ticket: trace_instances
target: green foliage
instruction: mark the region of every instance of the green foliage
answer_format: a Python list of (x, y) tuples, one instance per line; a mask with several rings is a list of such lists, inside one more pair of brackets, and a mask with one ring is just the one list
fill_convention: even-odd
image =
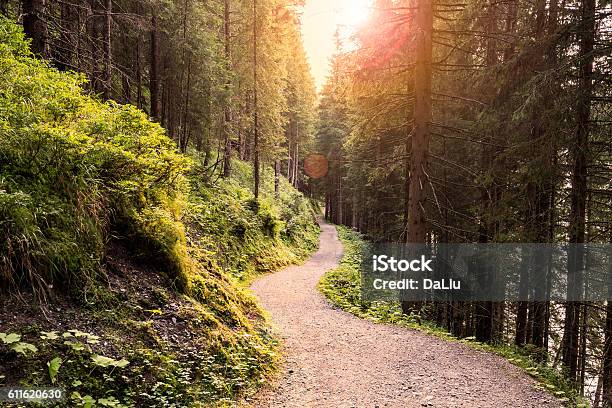
[(9, 334), (4, 333), (0, 333), (0, 341), (1, 339), (4, 344), (10, 345), (19, 342), (20, 338), (22, 337), (18, 334), (14, 333), (7, 333)]
[(0, 340), (6, 345), (14, 352), (25, 356), (31, 353), (37, 352), (37, 348), (32, 344), (25, 342), (20, 341), (21, 339), (21, 335), (14, 333), (8, 333), (8, 334), (0, 332)]
[[(178, 154), (172, 141), (166, 137), (162, 128), (148, 120), (144, 113), (131, 106), (121, 106), (112, 102), (102, 103), (80, 91), (83, 80), (80, 76), (59, 72), (29, 55), (23, 36), (14, 24), (2, 18), (0, 25), (0, 238), (5, 244), (0, 249), (0, 285), (27, 284), (44, 293), (50, 284), (61, 284), (71, 288), (90, 288), (95, 281), (107, 234), (111, 227), (133, 226), (133, 232), (152, 239), (157, 225), (165, 223), (185, 185), (183, 174), (189, 163), (188, 159)], [(169, 264), (180, 270), (179, 261), (175, 255), (176, 248), (172, 246), (167, 252)], [(179, 230), (172, 237), (180, 241)]]
[(90, 358), (94, 364), (101, 367), (117, 367), (122, 368), (128, 365), (129, 361), (125, 359), (117, 360), (107, 357), (98, 355), (94, 355)]
[(362, 256), (366, 242), (360, 234), (346, 227), (338, 226), (339, 235), (344, 247), (344, 254), (339, 267), (326, 273), (319, 283), (319, 290), (336, 306), (359, 317), (378, 323), (396, 324), (424, 332), (448, 341), (458, 341), (475, 348), (494, 353), (505, 358), (513, 364), (523, 369), (528, 374), (539, 381), (539, 387), (552, 393), (569, 407), (578, 407), (585, 403), (571, 384), (559, 371), (546, 364), (538, 363), (528, 350), (508, 345), (494, 345), (478, 342), (472, 337), (460, 339), (455, 337), (442, 328), (437, 326), (431, 322), (421, 320), (412, 315), (408, 316), (402, 313), (399, 302), (365, 301), (361, 299), (361, 279), (360, 270), (362, 263)]
[(247, 281), (258, 273), (271, 271), (303, 259), (315, 249), (318, 243), (318, 229), (308, 200), (300, 193), (290, 186), (286, 179), (282, 178), (278, 201), (274, 198), (273, 173), (269, 168), (262, 169), (262, 195), (258, 201), (254, 200), (251, 190), (252, 182), (251, 166), (244, 162), (234, 161), (233, 166), (234, 176), (229, 179), (221, 179), (214, 188), (198, 182), (197, 178), (192, 178), (193, 190), (186, 213), (187, 236), (191, 243), (193, 256), (209, 269), (220, 268), (241, 280)]
[(60, 357), (56, 357), (48, 362), (47, 362), (49, 377), (50, 379), (52, 384), (55, 384), (57, 375), (59, 371), (59, 369), (62, 363), (62, 359)]
[[(125, 359), (117, 360), (109, 357), (93, 354), (90, 348), (71, 346), (77, 343), (61, 342), (65, 338), (79, 338), (97, 341), (98, 336), (77, 330), (68, 330), (59, 337), (55, 331), (51, 336), (48, 332), (41, 332), (34, 341), (39, 341), (38, 347), (28, 343), (14, 343), (18, 344), (29, 344), (32, 354), (22, 356), (23, 363), (27, 366), (39, 366), (48, 356), (53, 355), (52, 359), (46, 362), (47, 379), (42, 375), (43, 371), (35, 369), (28, 373), (30, 377), (26, 382), (33, 385), (48, 384), (48, 380), (59, 386), (66, 386), (69, 379), (78, 373), (79, 381), (71, 381), (70, 389), (72, 389), (71, 400), (83, 405), (98, 406), (127, 406), (125, 405), (105, 405), (101, 399), (95, 400), (90, 394), (98, 394), (103, 387), (99, 380), (116, 383), (117, 379), (113, 378), (113, 374), (120, 379), (121, 372), (110, 371), (111, 375), (101, 371), (96, 371), (96, 367), (122, 369), (130, 363)], [(102, 398), (119, 404), (115, 397), (108, 395)], [(87, 392), (86, 397), (81, 397), (79, 392)], [(12, 338), (21, 336), (11, 332)], [(61, 373), (59, 367), (64, 367)]]

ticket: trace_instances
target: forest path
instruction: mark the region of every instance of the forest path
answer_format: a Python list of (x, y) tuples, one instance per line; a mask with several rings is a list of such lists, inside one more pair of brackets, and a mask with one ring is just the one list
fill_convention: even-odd
[(396, 326), (377, 324), (356, 317), (331, 306), (317, 290), (316, 285), (326, 271), (337, 266), (342, 254), (342, 245), (333, 226), (322, 222), (320, 249), (303, 265), (290, 267), (263, 277), (253, 283), (252, 288), (270, 314), (274, 323), (284, 339), (285, 362), (283, 375), (273, 386), (260, 392), (254, 399), (255, 407), (320, 407), (324, 408), (349, 407), (445, 407), (497, 408), (508, 407), (561, 407), (560, 403), (550, 395), (534, 388), (534, 381), (510, 363), (492, 354), (472, 349), (463, 344), (447, 342), (417, 331)]

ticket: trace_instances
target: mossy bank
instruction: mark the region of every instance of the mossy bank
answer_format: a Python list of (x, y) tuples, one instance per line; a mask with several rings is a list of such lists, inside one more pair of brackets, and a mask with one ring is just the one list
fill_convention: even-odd
[(131, 406), (168, 407), (232, 405), (264, 382), (276, 364), (276, 344), (260, 308), (241, 283), (251, 277), (302, 260), (316, 248), (318, 232), (311, 203), (282, 179), (279, 197), (274, 196), (272, 171), (264, 168), (262, 198), (253, 200), (249, 165), (235, 160), (233, 177), (224, 179), (197, 154), (180, 154), (163, 129), (134, 107), (102, 102), (82, 91), (82, 76), (57, 71), (31, 55), (19, 27), (0, 16), (0, 241), (0, 385), (55, 386), (65, 389), (65, 398), (53, 405), (58, 407)]

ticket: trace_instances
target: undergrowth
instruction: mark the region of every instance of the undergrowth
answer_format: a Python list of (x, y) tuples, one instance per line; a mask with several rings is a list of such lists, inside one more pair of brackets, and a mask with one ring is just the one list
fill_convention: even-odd
[(245, 162), (235, 161), (232, 166), (234, 174), (230, 179), (220, 179), (214, 189), (192, 177), (194, 187), (189, 203), (185, 221), (191, 246), (197, 249), (196, 258), (206, 258), (207, 253), (213, 252), (219, 255), (215, 260), (215, 267), (219, 267), (241, 281), (247, 283), (258, 274), (275, 270), (283, 266), (298, 262), (312, 252), (318, 245), (318, 229), (309, 200), (291, 186), (282, 176), (278, 198), (274, 196), (273, 171), (268, 168), (262, 169), (262, 197), (256, 202), (251, 191), (247, 186), (252, 186), (252, 172), (251, 165)]
[(505, 358), (510, 362), (524, 370), (527, 374), (536, 379), (539, 387), (548, 391), (569, 407), (582, 408), (588, 407), (588, 403), (581, 398), (577, 392), (559, 371), (547, 364), (539, 363), (531, 357), (529, 350), (507, 345), (487, 344), (476, 341), (474, 337), (458, 338), (431, 322), (417, 318), (416, 316), (403, 314), (399, 302), (367, 301), (362, 299), (361, 292), (361, 276), (362, 254), (367, 243), (359, 233), (343, 226), (338, 226), (337, 229), (344, 248), (344, 254), (339, 267), (326, 273), (319, 283), (319, 289), (332, 304), (359, 317), (378, 323), (395, 324), (424, 332), (447, 341), (460, 342), (474, 348), (494, 353)]
[(156, 229), (163, 228), (170, 238), (142, 248), (157, 253), (180, 283), (185, 284), (185, 267), (177, 258), (184, 235), (178, 223), (178, 209), (184, 198), (187, 179), (183, 176), (190, 163), (189, 158), (180, 154), (160, 126), (148, 120), (146, 114), (132, 106), (100, 101), (85, 94), (81, 88), (85, 78), (76, 74), (63, 73), (49, 67), (46, 62), (33, 58), (19, 26), (0, 16), (0, 242), (0, 286), (6, 286), (34, 288), (39, 296), (44, 297), (50, 285), (61, 285), (65, 289), (84, 293), (95, 292), (99, 269), (109, 231), (116, 228), (145, 244), (154, 242), (151, 236)]

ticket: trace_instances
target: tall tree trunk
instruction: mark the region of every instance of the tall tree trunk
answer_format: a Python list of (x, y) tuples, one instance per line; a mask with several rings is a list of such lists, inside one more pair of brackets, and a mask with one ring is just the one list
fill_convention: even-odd
[[(537, 232), (537, 242), (552, 242), (554, 235), (554, 196), (555, 182), (554, 171), (557, 166), (556, 162), (557, 150), (546, 124), (538, 114), (535, 118), (535, 140), (548, 140), (544, 145), (545, 151), (541, 154), (540, 159), (545, 170), (541, 172), (544, 176), (539, 180), (536, 195), (536, 212), (535, 216)], [(546, 266), (546, 259), (551, 260), (552, 253), (538, 253), (535, 258), (534, 267), (534, 275), (537, 279), (532, 283), (535, 287), (535, 297), (539, 300), (546, 298), (546, 302), (536, 301), (534, 305), (534, 312), (532, 338), (532, 343), (548, 352), (548, 343), (550, 304), (549, 298), (550, 294), (551, 274), (550, 266)], [(546, 0), (538, 0), (537, 5), (536, 30), (536, 38), (539, 42), (544, 38), (544, 34), (553, 35), (557, 28), (558, 9), (557, 0), (549, 0), (548, 20), (546, 17)], [(539, 58), (538, 64), (543, 65), (538, 71), (544, 71), (553, 67), (556, 61), (555, 47), (549, 46)], [(546, 110), (551, 109), (550, 103), (551, 99), (546, 98), (541, 109)]]
[(89, 53), (88, 58), (91, 62), (90, 71), (89, 70), (91, 88), (97, 93), (101, 93), (103, 91), (101, 83), (100, 62), (100, 51), (98, 45), (100, 41), (100, 30), (98, 18), (99, 5), (97, 0), (89, 0), (87, 8), (87, 16), (86, 21), (88, 25), (88, 31)]
[(187, 150), (189, 139), (189, 112), (190, 106), (191, 84), (191, 54), (188, 58), (187, 67), (187, 82), (186, 84), (184, 106), (182, 124), (181, 149), (184, 154)]
[(351, 212), (352, 214), (351, 227), (357, 230), (358, 228), (358, 211), (357, 211), (359, 203), (358, 202), (356, 193), (353, 190), (352, 199), (352, 203), (351, 207), (352, 211)]
[(406, 153), (405, 151), (404, 168), (404, 202), (403, 225), (403, 229), (402, 233), (400, 233), (404, 235), (400, 237), (403, 242), (408, 242), (409, 215), (410, 199), (410, 182), (411, 178), (410, 171), (410, 158), (409, 154), (411, 149), (412, 139), (412, 130), (406, 137), (405, 145)]
[(296, 159), (295, 154), (295, 149), (297, 142), (297, 119), (292, 113), (289, 120), (288, 141), (288, 152), (287, 173), (287, 177), (291, 185), (294, 185), (296, 175), (295, 172), (296, 168), (295, 163)]
[(159, 76), (160, 98), (160, 107), (161, 115), (160, 122), (162, 126), (168, 129), (168, 132), (171, 137), (175, 136), (172, 130), (169, 122), (171, 118), (170, 118), (171, 90), (171, 81), (169, 75), (169, 56), (166, 54), (163, 55), (163, 61), (160, 61), (162, 74)]
[[(120, 36), (122, 45), (121, 59), (123, 66), (128, 67), (135, 61), (131, 59), (135, 55), (129, 51), (133, 49), (132, 47), (132, 43), (127, 32), (123, 31)], [(121, 82), (121, 96), (123, 103), (128, 104), (132, 103), (132, 95), (131, 78), (128, 72), (120, 72)]]
[(575, 381), (577, 372), (580, 311), (580, 301), (582, 294), (584, 279), (583, 273), (585, 253), (581, 245), (585, 240), (585, 220), (587, 185), (587, 152), (589, 145), (589, 122), (591, 110), (593, 66), (594, 57), (593, 53), (595, 34), (595, 0), (583, 0), (581, 4), (581, 23), (579, 27), (580, 53), (579, 67), (580, 75), (577, 92), (576, 105), (576, 122), (577, 127), (570, 150), (573, 166), (571, 178), (569, 233), (570, 244), (575, 244), (573, 250), (569, 250), (568, 261), (568, 297), (572, 300), (566, 303), (564, 332), (565, 342), (563, 346), (563, 364), (567, 367), (569, 378)]
[[(420, 0), (416, 14), (416, 60), (414, 80), (415, 99), (414, 116), (414, 128), (412, 132), (412, 138), (410, 162), (410, 172), (408, 218), (407, 243), (425, 243), (427, 236), (427, 223), (425, 209), (427, 195), (426, 186), (428, 182), (426, 173), (428, 165), (429, 144), (431, 135), (430, 130), (430, 125), (432, 114), (431, 94), (432, 90), (432, 43), (433, 21), (433, 5), (432, 0)], [(407, 314), (411, 313), (414, 307), (413, 302), (402, 302), (402, 311)]]
[(74, 4), (66, 3), (60, 4), (61, 26), (61, 31), (59, 37), (59, 45), (54, 52), (54, 58), (56, 67), (64, 72), (70, 69), (76, 70), (80, 68), (76, 59), (77, 49), (78, 51), (77, 36), (80, 29), (78, 11)]
[[(223, 176), (228, 178), (231, 174), (231, 158), (232, 154), (231, 127), (231, 99), (229, 95), (231, 84), (228, 78), (226, 85), (226, 91), (228, 95), (228, 99), (224, 108), (224, 119), (223, 128), (225, 145), (224, 148), (224, 159)], [(228, 66), (231, 67), (230, 26), (230, 0), (224, 0), (224, 38), (225, 56)]]
[(112, 90), (112, 0), (106, 0), (104, 12), (105, 13), (104, 34), (104, 57), (105, 63), (104, 82), (104, 89), (103, 96), (106, 100), (110, 99)]
[[(515, 345), (521, 346), (525, 344), (526, 338), (527, 310), (528, 304), (525, 300), (517, 303), (517, 313), (515, 323), (515, 337), (514, 341)], [(505, 24), (504, 31), (512, 38), (516, 33), (516, 29), (518, 17), (518, 1), (511, 0), (508, 5), (507, 13), (505, 19)], [(519, 270), (519, 293), (521, 297), (526, 296), (528, 292), (529, 266), (529, 259), (524, 253)], [(506, 62), (514, 57), (516, 46), (516, 40), (511, 40), (505, 47), (502, 61)]]
[(290, 183), (292, 183), (291, 173), (293, 168), (292, 159), (292, 153), (293, 149), (292, 142), (293, 122), (291, 117), (289, 120), (289, 128), (287, 136), (288, 140), (287, 141), (287, 149), (288, 153), (287, 160), (287, 169), (286, 176)]
[[(505, 32), (512, 36), (515, 34), (516, 30), (518, 11), (518, 0), (513, 0), (508, 3), (508, 8), (505, 20)], [(514, 56), (515, 52), (516, 44), (516, 40), (511, 40), (505, 47), (503, 58), (504, 61), (508, 61)]]
[(344, 224), (343, 220), (344, 214), (343, 208), (344, 204), (342, 176), (342, 171), (341, 166), (342, 165), (338, 164), (338, 170), (336, 175), (337, 181), (337, 187), (336, 214), (336, 219), (335, 223), (340, 225)]
[(260, 180), (259, 146), (259, 134), (258, 111), (258, 95), (257, 72), (257, 0), (253, 0), (253, 82), (253, 102), (254, 128), (253, 151), (254, 179), (254, 195), (257, 200), (259, 196)]
[[(481, 218), (479, 228), (479, 243), (487, 243), (497, 235), (496, 223), (492, 219), (491, 210), (496, 208), (498, 198), (497, 185), (499, 177), (497, 169), (498, 164), (493, 161), (495, 153), (491, 144), (494, 144), (493, 135), (489, 133), (486, 137), (489, 143), (482, 146), (481, 159), (483, 172), (490, 172), (492, 181), (488, 184), (482, 187), (480, 193)], [(495, 311), (504, 305), (488, 301), (475, 303), (475, 333), (478, 340), (484, 342), (490, 342), (493, 337), (494, 319)], [(492, 35), (486, 41), (486, 66), (491, 68), (498, 64), (497, 49), (497, 42), (493, 36), (493, 33), (497, 32), (497, 2), (489, 2), (484, 24), (485, 31)], [(486, 268), (490, 270), (483, 270), (482, 276), (492, 283), (492, 270), (486, 265), (480, 265), (481, 268)], [(491, 98), (495, 97), (494, 93)]]
[(280, 160), (276, 159), (274, 163), (274, 188), (275, 198), (278, 199), (280, 195), (280, 167), (281, 165)]
[(31, 48), (32, 52), (43, 58), (49, 58), (48, 35), (47, 23), (45, 19), (46, 5), (46, 0), (22, 0), (23, 16), (23, 26), (25, 34), (31, 39)]
[(293, 161), (293, 169), (292, 174), (293, 178), (292, 180), (292, 184), (296, 189), (298, 186), (298, 180), (299, 158), (299, 141), (297, 133), (298, 132), (297, 121), (296, 123), (296, 132), (295, 149), (295, 153)]
[(154, 120), (159, 122), (161, 119), (160, 82), (159, 72), (160, 68), (159, 42), (158, 19), (155, 11), (154, 10), (151, 19), (150, 42), (150, 67), (149, 78), (150, 82), (149, 86), (150, 92), (150, 115)]
[[(144, 103), (143, 98), (142, 81), (141, 58), (141, 49), (142, 35), (140, 30), (138, 30), (136, 36), (134, 51), (134, 70), (133, 74), (135, 78), (136, 82), (136, 106), (141, 109), (142, 109)], [(136, 12), (139, 16), (142, 14), (140, 2), (136, 6)]]
[(414, 120), (414, 128), (411, 147), (408, 222), (408, 243), (426, 243), (427, 225), (426, 216), (424, 212), (427, 196), (426, 186), (427, 182), (426, 170), (428, 165), (428, 159), (430, 136), (430, 125), (432, 112), (431, 99), (432, 73), (432, 47), (433, 13), (432, 0), (420, 0), (416, 14), (416, 61), (414, 81), (415, 97)]

